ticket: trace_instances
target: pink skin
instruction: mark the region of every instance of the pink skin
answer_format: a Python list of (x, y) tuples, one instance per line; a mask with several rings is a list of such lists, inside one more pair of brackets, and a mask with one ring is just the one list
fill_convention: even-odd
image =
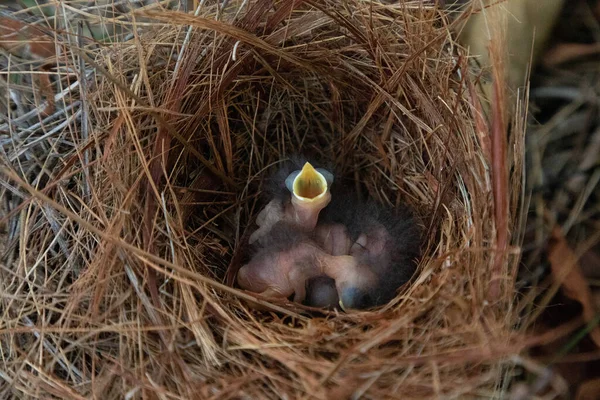
[(349, 250), (350, 256), (354, 258), (355, 263), (349, 263), (342, 268), (329, 271), (328, 275), (335, 279), (335, 283), (338, 294), (340, 298), (345, 289), (352, 288), (359, 288), (365, 291), (372, 290), (378, 286), (379, 282), (379, 278), (376, 272), (372, 266), (376, 265), (380, 267), (385, 265), (389, 265), (392, 261), (390, 252), (386, 249), (389, 238), (387, 230), (383, 226), (379, 226), (368, 230), (368, 233), (361, 233), (357, 239), (351, 246)]
[(335, 285), (338, 293), (338, 297), (340, 297), (344, 290), (351, 287), (365, 289), (369, 289), (377, 287), (378, 281), (378, 276), (373, 271), (369, 265), (364, 264), (360, 264), (357, 258), (351, 256), (347, 256), (353, 258), (354, 262), (345, 264), (344, 268), (339, 268), (334, 271), (329, 271), (335, 275)]
[(288, 250), (253, 258), (250, 262), (242, 267), (238, 273), (238, 282), (241, 288), (269, 297), (278, 298), (287, 298), (294, 293), (294, 302), (302, 302), (305, 297), (305, 285), (307, 280), (316, 276), (327, 275), (332, 277), (339, 276), (345, 276), (342, 271), (353, 271), (357, 260), (351, 256), (331, 256), (318, 247), (314, 242), (306, 240)]
[(291, 202), (285, 205), (277, 200), (273, 200), (267, 204), (263, 210), (257, 215), (256, 222), (258, 228), (249, 238), (250, 245), (267, 234), (277, 222), (284, 221), (292, 223), (305, 232), (310, 232), (314, 230), (317, 224), (319, 213), (329, 202), (331, 194), (327, 193), (324, 199), (316, 203), (304, 203), (293, 197)]
[(238, 276), (238, 283), (242, 288), (268, 297), (287, 298), (294, 294), (294, 302), (302, 302), (305, 297), (306, 281), (312, 278), (325, 275), (335, 280), (337, 292), (341, 294), (347, 288), (359, 288), (368, 290), (377, 286), (378, 278), (371, 266), (376, 265), (380, 267), (391, 264), (391, 255), (385, 248), (390, 235), (383, 226), (372, 227), (361, 234), (353, 244), (345, 226), (341, 224), (328, 224), (317, 226), (318, 216), (322, 208), (328, 204), (329, 198), (318, 204), (311, 203), (291, 202), (285, 205), (276, 200), (271, 201), (258, 215), (256, 221), (258, 228), (250, 237), (250, 243), (258, 241), (268, 233), (277, 222), (284, 221), (292, 223), (305, 232), (313, 232), (315, 241), (303, 240), (289, 250), (262, 255), (254, 258), (240, 269)]
[(328, 205), (331, 199), (331, 194), (327, 192), (315, 202), (306, 202), (302, 201), (293, 195), (291, 200), (292, 205), (288, 218), (292, 218), (296, 224), (307, 232), (313, 231), (316, 227), (320, 211)]
[(316, 227), (314, 231), (315, 239), (316, 241), (326, 253), (333, 255), (333, 256), (346, 255), (350, 254), (350, 251), (352, 244), (348, 235), (346, 227), (342, 224), (324, 224)]
[(377, 287), (378, 277), (370, 266), (373, 262), (382, 265), (391, 263), (390, 256), (386, 250), (387, 232), (383, 226), (372, 229), (367, 233), (362, 233), (355, 242), (351, 243), (345, 226), (340, 224), (329, 224), (315, 227), (315, 241), (303, 240), (288, 250), (262, 255), (254, 258), (240, 269), (238, 276), (238, 282), (241, 288), (272, 298), (287, 298), (294, 294), (293, 300), (300, 303), (304, 300), (307, 279), (324, 275), (334, 278), (338, 294), (346, 288), (353, 287), (367, 289)]
[(365, 232), (361, 233), (350, 249), (349, 254), (359, 257), (378, 258), (380, 262), (385, 260), (387, 261), (390, 255), (386, 250), (386, 245), (389, 239), (389, 235), (387, 231), (383, 226), (380, 225), (371, 229), (366, 234)]

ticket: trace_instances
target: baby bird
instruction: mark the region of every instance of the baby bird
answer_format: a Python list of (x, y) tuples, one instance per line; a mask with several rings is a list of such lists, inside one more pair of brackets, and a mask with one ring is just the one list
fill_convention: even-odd
[(333, 271), (341, 271), (355, 263), (355, 259), (349, 255), (333, 256), (327, 253), (312, 239), (310, 235), (298, 229), (294, 225), (284, 221), (279, 221), (262, 237), (257, 246), (257, 251), (251, 259), (249, 263), (243, 266), (238, 273), (238, 284), (243, 288), (267, 297), (280, 298), (287, 298), (293, 295), (293, 301), (301, 303), (305, 300), (306, 292), (306, 282), (313, 278), (327, 275)]
[[(267, 271), (271, 268), (277, 268), (276, 257), (281, 256), (288, 262), (293, 255), (300, 256), (299, 252), (281, 254), (282, 251), (289, 250), (292, 244), (307, 240), (309, 236), (300, 234), (303, 232), (316, 234), (317, 241), (323, 246), (326, 253), (333, 255), (347, 255), (350, 244), (343, 244), (344, 248), (339, 248), (338, 239), (340, 231), (346, 241), (345, 227), (332, 225), (316, 227), (320, 211), (328, 205), (331, 199), (329, 189), (333, 181), (333, 174), (324, 168), (315, 168), (303, 158), (293, 157), (284, 163), (266, 183), (266, 194), (272, 199), (256, 218), (256, 222), (259, 227), (250, 237), (249, 242), (255, 246), (257, 253), (249, 264), (243, 267), (238, 275), (238, 282), (241, 287), (256, 291), (265, 291), (265, 287), (260, 285), (260, 264)], [(304, 289), (307, 294), (305, 304), (315, 307), (331, 308), (339, 303), (334, 281), (325, 275), (321, 275), (306, 280)], [(288, 223), (273, 230), (274, 226), (282, 221)], [(265, 293), (272, 293), (276, 295), (281, 292), (281, 288)], [(288, 249), (281, 249), (276, 244), (285, 243)], [(311, 262), (315, 263), (317, 259), (313, 258)], [(283, 277), (271, 271), (281, 279)], [(297, 289), (300, 293), (303, 289)], [(304, 297), (300, 295), (296, 299)]]
[[(342, 270), (329, 269), (329, 276), (335, 280), (340, 306), (344, 309), (364, 309), (385, 304), (395, 297), (399, 288), (410, 280), (416, 270), (421, 244), (421, 230), (415, 218), (406, 206), (390, 210), (373, 200), (363, 201), (348, 188), (340, 187), (333, 190), (331, 204), (321, 213), (320, 224), (329, 225), (340, 225), (345, 227), (346, 239), (338, 235), (337, 242), (352, 243), (347, 254), (355, 257), (356, 262), (348, 265)], [(322, 290), (328, 290), (326, 285)]]
[[(283, 180), (279, 180), (275, 185), (275, 196), (257, 216), (256, 223), (259, 227), (250, 237), (249, 242), (251, 244), (259, 240), (268, 233), (277, 222), (285, 221), (306, 232), (310, 232), (316, 227), (320, 211), (328, 205), (331, 199), (329, 188), (333, 182), (333, 176), (329, 171), (320, 168), (316, 169), (307, 161), (300, 170), (296, 170), (288, 174)], [(279, 182), (284, 182), (285, 189), (281, 188)]]
[(252, 235), (250, 241), (257, 251), (248, 264), (244, 265), (238, 273), (238, 283), (242, 288), (271, 297), (287, 298), (293, 295), (293, 300), (315, 307), (331, 308), (338, 304), (342, 309), (362, 309), (380, 305), (390, 301), (396, 294), (398, 288), (410, 279), (416, 268), (415, 261), (419, 254), (420, 242), (420, 230), (408, 209), (390, 211), (373, 201), (362, 202), (354, 192), (340, 185), (332, 186), (334, 176), (327, 170), (313, 167), (310, 163), (305, 163), (302, 169), (282, 168), (271, 181), (270, 192), (273, 198), (257, 217), (258, 228)]

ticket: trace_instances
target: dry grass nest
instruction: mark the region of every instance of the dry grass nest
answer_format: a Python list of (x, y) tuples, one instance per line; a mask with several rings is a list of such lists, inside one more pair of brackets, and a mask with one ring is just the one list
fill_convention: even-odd
[[(166, 10), (156, 3), (109, 22), (135, 28), (110, 45), (76, 38), (79, 17), (92, 15), (69, 7), (73, 18), (57, 18), (66, 24), (52, 34), (57, 55), (49, 61), (57, 108), (49, 115), (38, 114), (47, 105), (34, 86), (5, 88), (22, 93), (18, 107), (5, 107), (1, 129), (1, 307), (2, 315), (0, 397), (65, 398), (362, 398), (495, 397), (506, 388), (511, 355), (520, 349), (513, 284), (517, 252), (499, 251), (498, 237), (508, 239), (505, 250), (517, 242), (522, 156), (522, 127), (513, 124), (506, 154), (499, 160), (492, 130), (506, 138), (506, 125), (486, 124), (475, 90), (477, 82), (463, 51), (453, 42), (448, 16), (436, 6), (415, 2), (255, 1), (205, 2), (191, 13)], [(370, 311), (344, 313), (311, 311), (297, 304), (257, 299), (271, 311), (257, 311), (246, 304), (257, 297), (236, 288), (232, 279), (247, 254), (246, 238), (265, 199), (260, 196), (266, 172), (286, 157), (299, 151), (317, 154), (335, 162), (360, 191), (390, 206), (409, 204), (423, 222), (427, 238), (417, 274), (389, 305)], [(495, 176), (491, 161), (507, 171)]]

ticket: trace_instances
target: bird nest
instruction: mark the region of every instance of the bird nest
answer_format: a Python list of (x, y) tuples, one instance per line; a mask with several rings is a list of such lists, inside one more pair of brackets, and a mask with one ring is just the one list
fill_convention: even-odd
[[(513, 278), (517, 258), (508, 250), (518, 236), (517, 213), (521, 179), (522, 129), (514, 124), (510, 137), (499, 113), (488, 127), (476, 91), (477, 81), (462, 50), (452, 39), (448, 16), (436, 6), (417, 2), (253, 1), (205, 2), (189, 13), (149, 6), (109, 21), (135, 28), (109, 45), (69, 37), (68, 26), (52, 36), (57, 50), (52, 69), (56, 108), (49, 116), (36, 116), (47, 104), (28, 102), (18, 119), (7, 107), (2, 136), (2, 282), (2, 394), (17, 396), (73, 398), (367, 398), (488, 397), (506, 387), (507, 358), (516, 344)], [(390, 207), (409, 205), (422, 222), (426, 238), (418, 272), (391, 303), (370, 311), (316, 311), (291, 302), (270, 300), (236, 288), (234, 276), (247, 257), (247, 238), (255, 227), (252, 220), (266, 203), (261, 194), (266, 174), (290, 155), (310, 152), (333, 162), (358, 191)]]

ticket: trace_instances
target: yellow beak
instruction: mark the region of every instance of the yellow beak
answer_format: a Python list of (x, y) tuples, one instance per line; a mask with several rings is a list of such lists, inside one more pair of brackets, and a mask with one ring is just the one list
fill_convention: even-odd
[(328, 188), (327, 179), (308, 162), (306, 162), (299, 174), (296, 177), (293, 182), (293, 194), (300, 199), (312, 202), (324, 196)]
[(292, 202), (295, 222), (306, 230), (311, 231), (315, 228), (320, 211), (328, 205), (331, 200), (331, 195), (329, 191), (329, 186), (333, 181), (333, 175), (328, 171), (321, 169), (315, 169), (310, 163), (306, 162), (301, 171), (296, 171), (289, 175), (285, 182), (288, 189), (292, 194)]

